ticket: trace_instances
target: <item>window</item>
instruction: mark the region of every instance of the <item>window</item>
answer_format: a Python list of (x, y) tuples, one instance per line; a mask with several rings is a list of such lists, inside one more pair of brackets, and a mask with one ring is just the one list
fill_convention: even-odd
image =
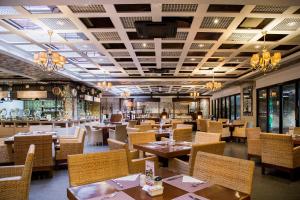
[(230, 97), (226, 97), (226, 118), (229, 119), (230, 119)]
[(238, 94), (236, 95), (228, 96), (221, 98), (215, 100), (216, 102), (215, 110), (216, 114), (215, 116), (218, 118), (226, 118), (232, 120), (239, 119), (240, 117), (240, 95)]
[(296, 92), (295, 83), (291, 84), (285, 85), (282, 86), (282, 128), (282, 133), (287, 133), (289, 129), (289, 127), (295, 127), (296, 125), (295, 113), (296, 99)]
[(269, 94), (268, 107), (269, 111), (268, 118), (268, 125), (269, 129), (268, 129), (270, 132), (279, 133), (279, 124), (280, 106), (280, 100), (279, 87), (273, 87), (269, 89)]
[(235, 103), (236, 109), (235, 107), (236, 111), (236, 119), (240, 119), (241, 118), (240, 109), (241, 111), (240, 100), (240, 95), (236, 95), (236, 105)]
[(300, 83), (298, 79), (294, 81), (290, 81), (286, 83), (282, 83), (275, 85), (270, 86), (257, 90), (257, 125), (261, 127), (262, 131), (266, 132), (281, 133), (285, 133), (289, 132), (289, 128), (299, 126), (300, 121), (299, 110), (300, 88)]
[(258, 110), (257, 115), (258, 113), (258, 125), (264, 133), (265, 132), (267, 131), (267, 94), (266, 89), (263, 90), (259, 90), (258, 95)]
[(221, 114), (222, 118), (226, 118), (226, 99), (224, 98), (222, 98), (222, 116)]
[(230, 99), (230, 120), (235, 120), (235, 96), (231, 96)]

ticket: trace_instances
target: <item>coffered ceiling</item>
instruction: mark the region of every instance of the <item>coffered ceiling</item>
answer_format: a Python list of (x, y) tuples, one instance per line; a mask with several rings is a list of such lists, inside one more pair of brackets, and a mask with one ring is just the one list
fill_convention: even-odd
[[(271, 52), (280, 51), (283, 55), (283, 61), (287, 61), (299, 55), (300, 43), (300, 2), (288, 0), (284, 1), (274, 0), (270, 6), (271, 1), (237, 1), (241, 4), (234, 4), (232, 0), (225, 1), (191, 1), (161, 0), (122, 0), (96, 0), (71, 1), (67, 0), (43, 1), (14, 1), (2, 0), (0, 4), (0, 51), (4, 52), (0, 57), (1, 61), (9, 56), (19, 60), (27, 60), (26, 68), (31, 69), (30, 76), (42, 79), (46, 78), (37, 72), (37, 67), (28, 64), (33, 62), (33, 54), (51, 48), (68, 58), (68, 62), (59, 74), (77, 81), (82, 81), (96, 86), (97, 82), (105, 80), (113, 81), (113, 93), (117, 94), (126, 90), (135, 94), (152, 93), (187, 93), (193, 91), (206, 92), (205, 83), (213, 78), (213, 73), (216, 80), (226, 84), (243, 78), (252, 73), (249, 64), (249, 59), (253, 53), (260, 51), (263, 46), (262, 35), (263, 30), (268, 31), (266, 38), (266, 46)], [(138, 37), (134, 25), (134, 21), (177, 22), (177, 35), (173, 38), (165, 38), (145, 39)], [(2, 63), (0, 67), (28, 75), (20, 65)], [(53, 41), (50, 46), (47, 32), (51, 28), (54, 32)]]

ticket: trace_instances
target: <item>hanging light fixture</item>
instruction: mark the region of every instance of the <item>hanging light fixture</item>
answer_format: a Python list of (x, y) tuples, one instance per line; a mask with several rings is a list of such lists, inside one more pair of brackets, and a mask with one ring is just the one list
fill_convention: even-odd
[(125, 99), (128, 99), (130, 97), (130, 93), (131, 92), (125, 91), (121, 93), (121, 97)]
[(106, 72), (104, 73), (105, 79), (101, 84), (100, 81), (97, 85), (106, 91), (110, 90), (112, 87), (112, 83), (111, 82), (107, 82), (106, 79)]
[(222, 87), (222, 83), (220, 82), (216, 82), (214, 79), (214, 71), (212, 72), (213, 74), (213, 81), (207, 82), (206, 84), (206, 88), (212, 91), (215, 91), (221, 88)]
[[(48, 52), (43, 52), (35, 53), (34, 56), (34, 61), (43, 71), (50, 72), (54, 72), (60, 70), (62, 70), (64, 67), (65, 62), (66, 64), (66, 58), (58, 53), (51, 50), (51, 48), (50, 48), (46, 51)], [(53, 33), (53, 31), (52, 30), (48, 30), (49, 39), (49, 43), (51, 46), (51, 40)]]
[(199, 93), (195, 91), (195, 87), (194, 86), (194, 91), (190, 93), (190, 96), (194, 98), (195, 99), (198, 97), (200, 97), (200, 93)]
[(275, 52), (272, 57), (271, 54), (267, 49), (265, 45), (265, 37), (267, 33), (268, 32), (264, 31), (262, 33), (264, 40), (264, 45), (261, 53), (253, 54), (251, 58), (250, 63), (252, 67), (253, 70), (258, 70), (265, 73), (274, 70), (275, 68), (276, 70), (278, 65), (281, 60), (281, 53), (279, 52)]

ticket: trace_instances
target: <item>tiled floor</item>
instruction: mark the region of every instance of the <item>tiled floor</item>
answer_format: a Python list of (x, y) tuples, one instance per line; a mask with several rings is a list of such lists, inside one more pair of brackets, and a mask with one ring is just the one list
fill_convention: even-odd
[[(293, 182), (289, 181), (288, 177), (285, 173), (270, 171), (270, 174), (262, 176), (260, 167), (257, 163), (255, 171), (253, 187), (252, 200), (266, 200), (270, 199), (275, 200), (300, 200), (300, 176), (298, 172), (297, 176), (296, 181)], [(67, 170), (62, 169), (54, 172), (53, 178), (49, 179), (35, 180), (31, 181), (30, 200), (61, 200), (66, 199), (66, 189), (68, 186), (68, 177)], [(246, 144), (228, 143), (226, 144), (225, 155), (246, 159)], [(96, 152), (103, 151), (107, 150), (107, 147), (87, 147), (85, 152)]]

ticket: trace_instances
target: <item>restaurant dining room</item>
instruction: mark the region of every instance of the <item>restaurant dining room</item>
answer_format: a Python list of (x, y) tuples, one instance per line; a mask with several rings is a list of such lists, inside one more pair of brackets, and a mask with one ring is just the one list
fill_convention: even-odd
[(94, 0), (0, 0), (0, 200), (251, 200), (300, 200), (300, 0)]

